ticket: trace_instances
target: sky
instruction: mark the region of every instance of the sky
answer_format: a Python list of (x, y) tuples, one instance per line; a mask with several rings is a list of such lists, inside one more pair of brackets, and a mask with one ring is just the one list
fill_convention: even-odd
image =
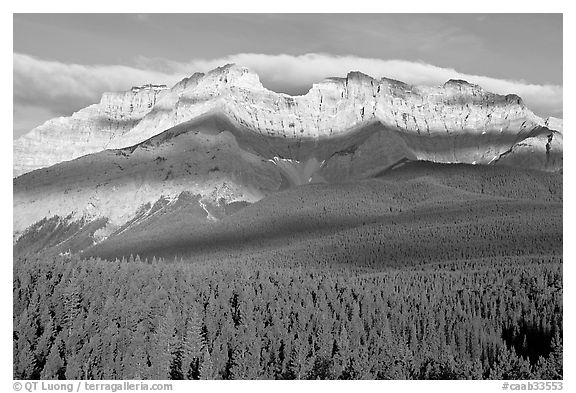
[(15, 139), (53, 117), (67, 116), (88, 105), (98, 102), (103, 92), (128, 90), (131, 86), (151, 83), (171, 85), (195, 72), (205, 72), (227, 63), (244, 65), (258, 73), (264, 86), (276, 91), (291, 94), (304, 94), (314, 83), (331, 76), (344, 76), (350, 71), (360, 71), (375, 77), (387, 77), (418, 85), (439, 85), (450, 79), (464, 79), (497, 93), (520, 95), (528, 107), (541, 116), (563, 117), (562, 14), (13, 14), (14, 78), (13, 107)]

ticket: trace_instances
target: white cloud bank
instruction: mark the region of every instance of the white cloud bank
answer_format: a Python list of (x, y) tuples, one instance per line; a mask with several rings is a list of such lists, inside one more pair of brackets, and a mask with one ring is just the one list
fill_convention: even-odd
[[(425, 63), (396, 60), (387, 60), (323, 54), (289, 55), (272, 55), (245, 53), (211, 60), (195, 60), (185, 63), (142, 58), (138, 66), (104, 65), (89, 66), (45, 60), (22, 54), (14, 54), (14, 108), (37, 107), (55, 115), (66, 115), (85, 106), (99, 101), (102, 92), (128, 90), (131, 86), (149, 83), (164, 83), (170, 86), (184, 77), (198, 71), (205, 72), (228, 63), (236, 63), (247, 67), (258, 73), (263, 84), (273, 90), (302, 95), (314, 83), (331, 76), (344, 76), (350, 71), (360, 71), (377, 78), (386, 77), (418, 85), (440, 85), (449, 79), (462, 79), (480, 85), (486, 90), (501, 94), (516, 94), (522, 97), (527, 106), (541, 116), (562, 116), (563, 86), (533, 84), (522, 81), (506, 80), (477, 75), (464, 74), (453, 69), (439, 67)], [(18, 116), (24, 110), (15, 110), (15, 124), (19, 121)]]
[(54, 113), (62, 113), (67, 114), (71, 111), (99, 101), (103, 92), (127, 90), (132, 86), (158, 81), (165, 81), (172, 84), (179, 80), (179, 76), (149, 70), (117, 65), (99, 65), (89, 66), (74, 64), (67, 64), (55, 61), (42, 60), (31, 56), (20, 54), (14, 54), (14, 105), (25, 105), (45, 107), (50, 109)]

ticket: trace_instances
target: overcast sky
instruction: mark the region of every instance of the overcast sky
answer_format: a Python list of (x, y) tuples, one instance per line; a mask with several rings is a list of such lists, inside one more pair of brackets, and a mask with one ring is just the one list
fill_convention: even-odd
[(375, 77), (385, 76), (416, 84), (439, 85), (451, 78), (465, 79), (501, 94), (516, 93), (539, 115), (562, 117), (562, 15), (556, 14), (267, 14), (15, 14), (14, 22), (14, 137), (19, 136), (52, 117), (68, 115), (85, 106), (99, 101), (102, 92), (125, 90), (134, 85), (148, 83), (164, 83), (170, 85), (197, 71), (204, 72), (229, 62), (245, 65), (258, 73), (264, 85), (274, 90), (295, 94), (304, 94), (312, 83), (329, 76), (344, 76), (348, 71), (359, 70)]

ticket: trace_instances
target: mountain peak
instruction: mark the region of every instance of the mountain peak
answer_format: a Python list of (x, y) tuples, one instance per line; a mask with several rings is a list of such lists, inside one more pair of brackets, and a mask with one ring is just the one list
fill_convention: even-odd
[(208, 71), (207, 76), (214, 75), (228, 75), (236, 77), (251, 74), (256, 76), (258, 75), (247, 67), (239, 65), (235, 63), (229, 63), (224, 65)]
[(198, 82), (207, 90), (218, 90), (224, 86), (245, 88), (258, 90), (263, 88), (258, 75), (247, 67), (241, 66), (234, 63), (230, 63), (214, 69), (205, 74), (203, 78)]
[[(150, 84), (133, 87), (131, 91), (120, 93), (105, 93), (100, 103), (81, 110), (72, 117), (46, 123), (15, 142), (15, 173), (19, 174), (105, 149), (133, 146), (175, 126), (197, 119), (205, 114), (218, 111), (252, 135), (280, 138), (291, 143), (311, 139), (342, 137), (367, 124), (381, 124), (383, 128), (398, 129), (402, 134), (427, 138), (438, 135), (448, 138), (464, 135), (507, 134), (511, 140), (522, 129), (546, 127), (543, 120), (532, 113), (517, 95), (498, 95), (484, 90), (479, 86), (463, 80), (453, 79), (438, 87), (416, 86), (385, 78), (377, 79), (358, 71), (349, 72), (346, 77), (330, 78), (313, 85), (306, 95), (292, 96), (274, 92), (263, 87), (257, 74), (246, 67), (231, 63), (204, 73), (196, 73), (180, 81), (169, 90), (163, 85)], [(471, 154), (454, 152), (442, 147), (442, 153), (436, 152), (424, 158), (442, 162), (489, 162), (503, 149), (508, 150), (511, 145), (497, 145)], [(69, 140), (66, 149), (58, 149), (60, 139)], [(295, 157), (303, 154), (296, 147), (290, 151)], [(47, 148), (48, 139), (52, 144)]]
[(376, 80), (371, 76), (366, 74), (359, 71), (352, 71), (347, 74), (347, 75), (346, 79), (350, 81), (358, 81), (363, 82), (361, 81), (372, 82)]
[(144, 85), (138, 86), (134, 86), (130, 89), (132, 93), (137, 93), (144, 90), (153, 90), (155, 91), (164, 90), (168, 89), (167, 85), (163, 84), (153, 84), (149, 83)]
[(461, 79), (450, 79), (444, 84), (445, 86), (450, 85), (472, 85), (472, 84), (465, 80)]

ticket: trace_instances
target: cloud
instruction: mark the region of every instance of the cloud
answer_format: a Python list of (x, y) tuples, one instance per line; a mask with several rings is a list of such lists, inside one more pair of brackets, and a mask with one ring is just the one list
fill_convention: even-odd
[[(421, 62), (376, 59), (351, 56), (335, 56), (326, 54), (286, 55), (273, 55), (246, 53), (215, 59), (198, 59), (187, 62), (176, 62), (160, 59), (139, 58), (133, 66), (115, 65), (89, 65), (70, 64), (36, 58), (29, 55), (14, 53), (14, 123), (25, 124), (20, 117), (32, 112), (38, 116), (45, 117), (49, 114), (56, 116), (70, 115), (74, 111), (99, 101), (102, 92), (127, 90), (132, 86), (148, 83), (164, 83), (170, 86), (184, 77), (198, 71), (205, 72), (227, 63), (235, 63), (246, 66), (259, 74), (262, 83), (270, 89), (291, 94), (303, 94), (316, 82), (331, 76), (344, 76), (350, 71), (360, 71), (377, 78), (387, 77), (418, 85), (439, 85), (450, 79), (463, 79), (481, 86), (487, 90), (501, 94), (518, 94), (531, 109), (541, 116), (562, 116), (562, 86), (533, 84), (522, 81), (506, 80), (477, 75), (471, 75)], [(26, 112), (25, 108), (37, 108)], [(29, 119), (30, 124), (35, 123), (34, 119)], [(15, 132), (20, 132), (21, 125)]]
[(181, 75), (170, 75), (152, 70), (145, 70), (132, 67), (117, 65), (99, 65), (89, 66), (74, 64), (67, 64), (55, 61), (42, 60), (31, 56), (20, 54), (14, 54), (14, 103), (18, 105), (40, 106), (56, 114), (69, 114), (73, 111), (99, 101), (103, 92), (125, 90), (135, 85), (139, 85), (156, 81), (163, 81), (172, 84), (180, 79)]

